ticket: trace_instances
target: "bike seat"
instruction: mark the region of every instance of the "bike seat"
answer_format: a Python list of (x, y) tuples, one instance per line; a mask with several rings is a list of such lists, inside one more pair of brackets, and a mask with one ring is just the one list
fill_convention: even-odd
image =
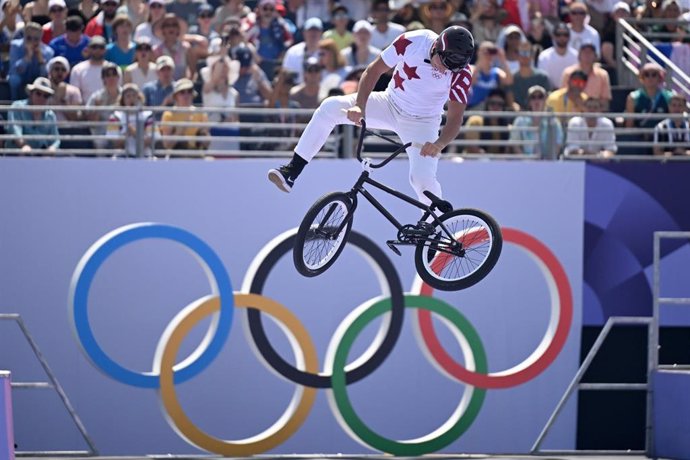
[(442, 212), (444, 213), (449, 212), (453, 210), (453, 205), (449, 201), (441, 199), (431, 192), (426, 190), (422, 193), (431, 200), (433, 206), (434, 206)]

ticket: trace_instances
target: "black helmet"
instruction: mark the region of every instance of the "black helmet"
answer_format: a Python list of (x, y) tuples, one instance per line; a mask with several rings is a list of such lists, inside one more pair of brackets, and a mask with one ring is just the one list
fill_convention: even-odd
[(453, 72), (458, 72), (464, 68), (470, 61), (474, 53), (474, 40), (472, 35), (466, 28), (459, 26), (452, 26), (445, 29), (436, 40), (434, 53), (438, 54), (444, 66)]

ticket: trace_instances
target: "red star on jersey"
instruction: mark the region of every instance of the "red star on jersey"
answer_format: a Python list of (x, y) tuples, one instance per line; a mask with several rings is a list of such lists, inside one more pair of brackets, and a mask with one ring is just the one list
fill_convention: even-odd
[(396, 51), (397, 55), (404, 55), (407, 47), (408, 46), (412, 43), (410, 40), (406, 39), (404, 35), (401, 35), (394, 43), (393, 45)]
[(405, 81), (400, 75), (396, 70), (396, 72), (393, 77), (395, 85), (394, 87), (395, 89), (399, 88), (403, 91), (405, 90), (403, 86), (403, 82)]
[(417, 73), (416, 69), (419, 68), (416, 66), (412, 67), (407, 65), (406, 63), (403, 63), (403, 70), (406, 75), (408, 80), (415, 79), (420, 79), (420, 78)]

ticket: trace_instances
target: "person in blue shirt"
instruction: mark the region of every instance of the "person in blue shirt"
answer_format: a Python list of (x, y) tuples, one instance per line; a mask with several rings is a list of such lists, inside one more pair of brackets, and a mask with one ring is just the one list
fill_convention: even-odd
[(118, 15), (112, 23), (113, 37), (113, 42), (107, 45), (105, 57), (106, 60), (114, 63), (123, 69), (134, 62), (135, 56), (135, 46), (132, 40), (133, 24), (127, 15)]
[[(27, 85), (26, 90), (29, 98), (13, 102), (9, 111), (8, 124), (10, 133), (15, 137), (7, 142), (7, 148), (17, 148), (26, 153), (42, 149), (53, 152), (59, 148), (60, 143), (56, 115), (52, 110), (15, 110), (33, 106), (45, 106), (48, 100), (54, 93), (50, 81), (44, 77), (37, 77), (32, 84)], [(27, 138), (27, 136), (45, 135), (43, 138)], [(39, 122), (40, 124), (31, 124), (31, 122)]]
[(23, 38), (12, 40), (10, 47), (10, 65), (8, 78), (10, 87), (11, 99), (15, 101), (26, 97), (25, 86), (32, 82), (38, 77), (47, 75), (46, 63), (54, 56), (54, 51), (47, 45), (41, 43), (42, 31), (42, 27), (37, 23), (31, 22), (25, 25)]
[(51, 40), (49, 45), (53, 50), (56, 56), (61, 56), (66, 58), (70, 66), (73, 67), (77, 64), (85, 60), (84, 51), (88, 46), (89, 42), (89, 37), (83, 34), (84, 26), (84, 21), (80, 16), (75, 15), (67, 18), (65, 26), (66, 30), (65, 34), (59, 36)]

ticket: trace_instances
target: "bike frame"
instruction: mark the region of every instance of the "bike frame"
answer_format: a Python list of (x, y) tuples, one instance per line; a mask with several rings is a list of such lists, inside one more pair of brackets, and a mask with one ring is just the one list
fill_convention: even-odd
[[(364, 137), (368, 133), (384, 139), (400, 147), (397, 150), (378, 164), (371, 164), (368, 160), (364, 160), (365, 168), (348, 194), (352, 201), (352, 206), (350, 210), (350, 217), (342, 222), (335, 234), (339, 234), (353, 217), (358, 204), (357, 195), (361, 194), (400, 232), (404, 227), (369, 191), (364, 188), (364, 184), (368, 184), (416, 207), (424, 211), (420, 222), (426, 221), (429, 217), (433, 218), (434, 223), (441, 227), (451, 241), (453, 245), (458, 244), (452, 234), (433, 212), (437, 207), (433, 202), (430, 206), (423, 203), (385, 185), (371, 178), (368, 168), (376, 169), (384, 166), (413, 144), (411, 142), (401, 146), (396, 141), (385, 136), (366, 130), (366, 121), (362, 120), (361, 132), (358, 142), (356, 155), (359, 162), (363, 162), (361, 155)], [(397, 241), (396, 244), (405, 244), (416, 245), (419, 241)], [(323, 221), (327, 221), (334, 208), (332, 207), (327, 213)], [(429, 237), (424, 237), (424, 241), (430, 241)]]

